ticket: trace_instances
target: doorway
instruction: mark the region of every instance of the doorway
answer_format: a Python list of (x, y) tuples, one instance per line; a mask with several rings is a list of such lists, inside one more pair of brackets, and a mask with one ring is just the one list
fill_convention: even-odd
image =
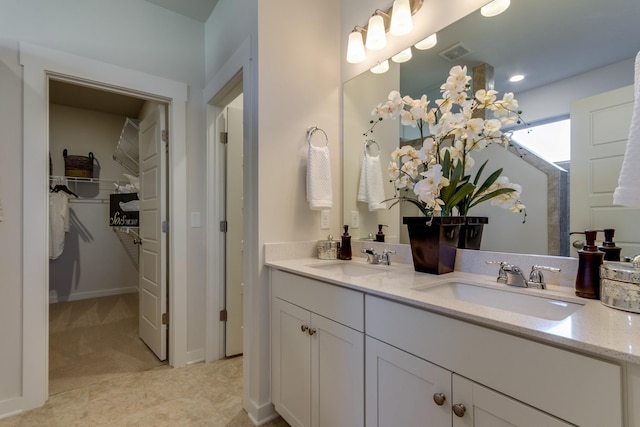
[(23, 254), (22, 260), (23, 296), (22, 398), (20, 407), (24, 410), (42, 406), (48, 397), (48, 230), (48, 175), (46, 167), (48, 159), (47, 87), (49, 76), (63, 77), (68, 81), (97, 84), (114, 92), (124, 93), (168, 103), (170, 165), (168, 177), (172, 195), (169, 205), (169, 227), (172, 235), (169, 253), (171, 263), (168, 267), (169, 306), (172, 316), (168, 326), (172, 339), (168, 347), (169, 364), (175, 367), (184, 366), (188, 361), (187, 342), (187, 249), (186, 203), (187, 172), (183, 163), (177, 160), (186, 158), (186, 120), (187, 84), (80, 56), (21, 42), (19, 59), (23, 69), (23, 186), (23, 223), (30, 225), (22, 228)]
[[(166, 325), (148, 319), (161, 317), (166, 311), (166, 261), (155, 265), (154, 259), (166, 259), (165, 236), (155, 218), (166, 218), (166, 203), (168, 199), (163, 178), (159, 182), (144, 180), (148, 185), (143, 189), (139, 189), (140, 177), (150, 175), (165, 176), (158, 163), (166, 164), (165, 148), (162, 141), (153, 141), (158, 121), (165, 122), (166, 104), (105, 89), (49, 78), (49, 122), (50, 182), (69, 190), (72, 194), (67, 196), (69, 227), (62, 240), (63, 245), (49, 262), (49, 341), (49, 393), (53, 394), (90, 384), (125, 373), (142, 371), (161, 365), (166, 358)], [(67, 171), (77, 159), (86, 159), (89, 152), (92, 157), (91, 170)], [(120, 200), (137, 199), (138, 193), (143, 201), (135, 200), (134, 204), (146, 203), (146, 208), (120, 211)], [(147, 155), (139, 156), (138, 133), (153, 145), (143, 150)], [(118, 226), (120, 221), (112, 221), (114, 214), (117, 219), (129, 216), (128, 227)], [(83, 157), (63, 157), (63, 149), (71, 155)], [(58, 199), (61, 191), (49, 195)]]

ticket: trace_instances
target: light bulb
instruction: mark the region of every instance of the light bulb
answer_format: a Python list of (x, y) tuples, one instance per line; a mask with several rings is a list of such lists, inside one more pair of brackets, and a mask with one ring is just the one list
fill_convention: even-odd
[(390, 34), (397, 36), (407, 35), (413, 28), (411, 9), (410, 0), (395, 0), (393, 4), (390, 27)]
[(375, 66), (370, 69), (371, 72), (375, 74), (382, 74), (389, 70), (389, 64), (388, 60), (384, 60), (386, 61), (380, 62)]
[(481, 12), (482, 16), (489, 17), (493, 17), (498, 15), (504, 12), (510, 5), (510, 0), (495, 0), (481, 8)]
[(347, 50), (347, 55), (346, 60), (350, 63), (355, 64), (363, 62), (366, 58), (362, 36), (362, 34), (358, 31), (353, 31), (349, 34)]
[(391, 60), (397, 63), (402, 63), (407, 61), (411, 59), (412, 57), (412, 52), (410, 47), (391, 57)]
[(385, 29), (384, 20), (382, 16), (375, 14), (370, 19), (368, 25), (366, 41), (366, 48), (370, 50), (379, 50), (385, 47), (387, 43)]
[(414, 45), (417, 49), (421, 50), (425, 50), (430, 49), (436, 45), (437, 43), (437, 36), (435, 32), (434, 34), (432, 34), (426, 38), (419, 42)]

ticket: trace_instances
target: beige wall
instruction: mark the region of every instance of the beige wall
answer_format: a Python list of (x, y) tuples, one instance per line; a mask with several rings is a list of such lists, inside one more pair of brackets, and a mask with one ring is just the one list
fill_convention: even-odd
[[(0, 161), (0, 198), (4, 211), (4, 221), (0, 223), (0, 269), (2, 276), (3, 297), (0, 301), (0, 320), (6, 327), (1, 331), (0, 363), (0, 414), (18, 406), (22, 387), (22, 241), (22, 221), (22, 70), (19, 64), (19, 43), (24, 41), (163, 77), (187, 83), (189, 87), (189, 100), (187, 104), (187, 149), (189, 173), (188, 211), (204, 211), (204, 202), (199, 185), (204, 179), (204, 164), (193, 160), (203, 157), (204, 126), (201, 91), (204, 84), (204, 25), (141, 0), (83, 1), (7, 0), (2, 2), (0, 50), (0, 88), (3, 95), (0, 100), (0, 124), (3, 128)], [(203, 233), (196, 229), (189, 229), (189, 279), (186, 285), (191, 304), (204, 286)], [(188, 306), (189, 318), (188, 349), (194, 351), (204, 346), (204, 326), (197, 316), (203, 317), (204, 304)]]

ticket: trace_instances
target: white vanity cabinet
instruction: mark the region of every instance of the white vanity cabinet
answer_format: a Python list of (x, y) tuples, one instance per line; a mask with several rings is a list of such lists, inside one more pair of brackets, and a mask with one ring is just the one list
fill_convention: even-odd
[(365, 380), (368, 385), (366, 392), (366, 427), (400, 426), (461, 427), (469, 426), (482, 427), (512, 426), (527, 427), (567, 427), (572, 425), (485, 387), (420, 358), (370, 337), (366, 337), (366, 371)]
[(364, 425), (364, 297), (362, 293), (277, 270), (271, 270), (272, 299), (271, 314), (272, 348), (272, 398), (276, 411), (293, 427), (355, 427)]
[[(570, 425), (601, 427), (623, 425), (622, 384), (622, 365), (580, 354), (377, 297), (366, 295), (365, 303), (367, 343), (366, 354), (366, 402), (367, 426), (482, 426), (519, 426), (552, 427)], [(399, 410), (409, 411), (405, 423), (394, 422)], [(434, 394), (444, 394), (444, 401), (441, 407), (434, 400)], [(465, 413), (454, 414), (453, 405), (464, 405)]]

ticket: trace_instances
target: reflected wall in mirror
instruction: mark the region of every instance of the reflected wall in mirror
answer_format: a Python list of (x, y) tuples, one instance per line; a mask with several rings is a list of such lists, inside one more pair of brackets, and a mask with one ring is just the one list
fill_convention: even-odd
[[(635, 0), (614, 0), (607, 2), (596, 0), (535, 1), (512, 0), (510, 9), (498, 16), (486, 19), (477, 11), (437, 33), (438, 44), (430, 50), (420, 51), (413, 49), (414, 57), (408, 63), (394, 64), (388, 74), (376, 75), (366, 72), (344, 84), (344, 104), (343, 203), (345, 224), (349, 223), (354, 211), (358, 212), (360, 227), (352, 231), (353, 238), (365, 238), (377, 230), (377, 224), (387, 224), (389, 240), (405, 243), (406, 227), (401, 225), (401, 216), (412, 214), (403, 212), (396, 207), (389, 211), (369, 211), (366, 204), (356, 201), (363, 151), (364, 133), (370, 125), (371, 111), (375, 105), (386, 100), (391, 89), (416, 98), (426, 93), (430, 101), (439, 98), (439, 87), (453, 65), (466, 65), (470, 69), (485, 62), (494, 68), (495, 89), (501, 93), (513, 91), (520, 104), (525, 121), (532, 124), (569, 117), (572, 102), (633, 83), (634, 58), (640, 47), (640, 28), (635, 21), (640, 14), (640, 3)], [(527, 206), (527, 221), (522, 225), (522, 217), (486, 203), (473, 208), (470, 215), (489, 216), (489, 224), (485, 228), (482, 249), (504, 252), (559, 254), (547, 232), (560, 215), (568, 218), (568, 212), (560, 210), (548, 196), (553, 187), (548, 174), (557, 165), (550, 164), (545, 172), (528, 159), (526, 151), (513, 150), (524, 158), (494, 146), (473, 156), (477, 166), (489, 158), (488, 171), (503, 167), (505, 176), (523, 186), (522, 200)], [(382, 146), (381, 161), (386, 197), (393, 197), (394, 191), (386, 172), (390, 152), (404, 141), (416, 139), (419, 134), (396, 121), (386, 120), (376, 125), (372, 137)], [(462, 46), (467, 53), (451, 62), (439, 54), (454, 46)], [(513, 74), (525, 74), (525, 80), (511, 84), (507, 78)], [(572, 144), (585, 144), (574, 140)]]

